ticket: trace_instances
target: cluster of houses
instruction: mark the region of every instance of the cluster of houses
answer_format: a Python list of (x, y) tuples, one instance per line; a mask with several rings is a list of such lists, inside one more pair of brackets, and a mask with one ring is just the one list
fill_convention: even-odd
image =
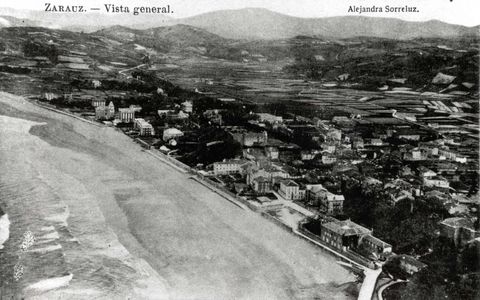
[(117, 113), (113, 101), (110, 101), (108, 105), (106, 105), (106, 100), (99, 98), (94, 98), (91, 103), (95, 110), (95, 119), (101, 121), (107, 121), (113, 120), (113, 124), (124, 123), (132, 123), (135, 130), (137, 130), (140, 136), (151, 136), (155, 135), (155, 131), (153, 127), (150, 123), (146, 121), (142, 118), (136, 118), (135, 114), (141, 111), (141, 107), (137, 105), (131, 105), (125, 108), (119, 108)]
[[(306, 170), (316, 168), (332, 170), (338, 174), (348, 174), (352, 169), (363, 174), (362, 184), (380, 187), (392, 205), (408, 200), (413, 201), (419, 196), (440, 199), (454, 217), (446, 219), (441, 223), (441, 234), (461, 246), (479, 238), (480, 234), (478, 223), (469, 208), (479, 203), (471, 199), (469, 187), (462, 182), (462, 178), (478, 170), (478, 159), (475, 147), (464, 147), (464, 142), (454, 135), (458, 133), (431, 122), (445, 121), (440, 119), (424, 120), (421, 114), (392, 110), (378, 110), (375, 114), (365, 115), (355, 113), (334, 115), (330, 119), (308, 118), (296, 115), (291, 118), (287, 115), (279, 116), (268, 113), (259, 113), (248, 122), (248, 126), (223, 126), (222, 109), (211, 109), (200, 112), (210, 123), (222, 127), (243, 149), (240, 157), (212, 163), (210, 175), (222, 182), (228, 177), (234, 178), (234, 184), (228, 188), (239, 195), (248, 195), (249, 201), (257, 201), (257, 205), (267, 210), (280, 205), (273, 199), (298, 205), (322, 217), (321, 229), (318, 234), (319, 241), (331, 248), (341, 252), (350, 252), (363, 255), (372, 261), (392, 252), (392, 246), (373, 236), (372, 231), (350, 220), (344, 220), (344, 197), (337, 187), (306, 178)], [(140, 136), (152, 136), (156, 134), (154, 127), (144, 119), (135, 117), (142, 107), (133, 105), (116, 109), (112, 101), (108, 102), (96, 97), (92, 102), (97, 120), (111, 120), (115, 123), (130, 123)], [(395, 178), (377, 178), (369, 173), (367, 164), (387, 155), (395, 156), (399, 160), (388, 166), (402, 169)], [(194, 113), (192, 101), (185, 101), (173, 109), (157, 110), (158, 117), (166, 122), (180, 124)], [(164, 143), (174, 147), (184, 134), (179, 128), (166, 125), (161, 136)], [(413, 257), (402, 255), (400, 260), (411, 272), (425, 267)], [(411, 125), (418, 122), (429, 122), (426, 127)], [(230, 98), (221, 98), (220, 101), (227, 103), (236, 101)], [(467, 130), (463, 137), (472, 137)], [(443, 136), (437, 133), (456, 133)]]
[[(302, 165), (309, 164), (333, 168), (341, 171), (357, 170), (361, 164), (365, 179), (362, 184), (380, 187), (394, 206), (404, 200), (412, 201), (421, 196), (439, 199), (449, 207), (451, 214), (461, 210), (463, 215), (445, 220), (439, 225), (443, 228), (441, 234), (452, 239), (457, 244), (462, 245), (480, 237), (479, 225), (474, 226), (474, 219), (468, 209), (472, 203), (467, 200), (463, 203), (455, 199), (466, 198), (468, 192), (466, 188), (462, 188), (460, 177), (473, 172), (469, 163), (477, 159), (469, 150), (459, 147), (459, 142), (445, 137), (435, 139), (425, 138), (431, 133), (423, 128), (417, 129), (404, 122), (393, 121), (387, 118), (371, 118), (372, 122), (343, 116), (334, 116), (331, 121), (303, 118), (294, 121), (267, 113), (260, 113), (256, 119), (248, 122), (252, 125), (248, 130), (241, 127), (224, 127), (243, 148), (242, 158), (224, 160), (213, 164), (212, 176), (237, 175), (245, 180), (245, 184), (235, 184), (236, 193), (245, 192), (245, 188), (255, 195), (261, 207), (268, 207), (269, 201), (265, 195), (272, 194), (279, 199), (299, 204), (321, 216), (327, 216), (322, 223), (318, 238), (321, 242), (338, 251), (348, 251), (363, 255), (374, 261), (392, 253), (391, 245), (373, 236), (372, 231), (350, 220), (335, 219), (336, 215), (345, 217), (343, 207), (345, 199), (338, 189), (305, 179)], [(401, 170), (398, 178), (380, 178), (368, 177), (368, 168), (364, 163), (393, 152), (393, 148), (397, 149), (395, 154), (400, 161), (398, 166)], [(270, 134), (279, 134), (293, 139), (300, 136), (316, 146), (307, 150), (287, 142), (279, 143), (274, 139), (270, 138)], [(400, 255), (396, 257), (408, 272), (415, 272), (426, 266), (412, 256)], [(208, 114), (213, 118), (219, 112), (212, 111)], [(275, 207), (279, 203), (270, 201)]]
[[(235, 176), (234, 191), (239, 195), (246, 192), (254, 197), (257, 206), (266, 209), (277, 209), (286, 203), (294, 203), (322, 217), (321, 230), (317, 232), (318, 241), (339, 252), (363, 256), (374, 262), (392, 253), (392, 246), (374, 236), (372, 231), (350, 220), (343, 220), (345, 198), (337, 188), (306, 179), (301, 166), (307, 164), (343, 171), (357, 168), (362, 162), (371, 161), (392, 151), (392, 139), (396, 144), (397, 157), (406, 164), (401, 168), (400, 177), (385, 179), (366, 176), (361, 184), (381, 187), (393, 205), (406, 200), (412, 201), (419, 196), (440, 199), (453, 213), (459, 211), (464, 214), (444, 220), (441, 224), (441, 234), (461, 246), (480, 237), (478, 225), (468, 213), (469, 200), (462, 202), (455, 199), (466, 198), (467, 188), (461, 188), (460, 175), (471, 171), (468, 163), (475, 159), (467, 149), (462, 149), (459, 142), (450, 138), (424, 139), (429, 130), (411, 128), (398, 119), (416, 121), (415, 116), (404, 116), (395, 112), (398, 120), (383, 116), (364, 118), (356, 116), (333, 116), (331, 120), (311, 119), (297, 116), (293, 119), (260, 112), (247, 128), (238, 126), (223, 126), (221, 109), (203, 110), (202, 115), (212, 123), (221, 126), (243, 149), (241, 157), (216, 162), (212, 164), (211, 176), (218, 178), (220, 182), (229, 176)], [(116, 120), (122, 123), (131, 123), (140, 136), (155, 136), (155, 130), (149, 122), (134, 115), (142, 109), (137, 106), (116, 109), (112, 101), (107, 106), (104, 100), (95, 99), (91, 102), (95, 109), (95, 117), (100, 120)], [(158, 110), (158, 116), (166, 121), (174, 123), (188, 118), (193, 112), (192, 101), (186, 101), (180, 105), (181, 110)], [(163, 129), (162, 140), (171, 147), (185, 134), (177, 127)], [(413, 257), (406, 255), (396, 256), (405, 269), (414, 272), (426, 266)], [(291, 141), (300, 138), (314, 147), (303, 148), (294, 143), (273, 138), (279, 135), (286, 137)], [(362, 165), (363, 174), (368, 169)], [(282, 202), (272, 200), (271, 195)]]
[(317, 207), (316, 213), (326, 217), (322, 225), (319, 241), (337, 251), (342, 252), (349, 252), (356, 256), (365, 255), (370, 259), (377, 260), (392, 252), (392, 246), (385, 242), (373, 236), (372, 231), (350, 220), (340, 221), (332, 216), (343, 215), (343, 204), (345, 199), (342, 194), (330, 191), (321, 184), (303, 184), (300, 176), (291, 175), (285, 167), (275, 163), (270, 164), (259, 168), (253, 160), (243, 159), (231, 159), (213, 163), (213, 175), (229, 175), (238, 174), (245, 177), (247, 185), (258, 195), (257, 199), (264, 208), (278, 209), (278, 201), (272, 201), (263, 196), (273, 192), (280, 200), (306, 204), (309, 207)]
[[(362, 172), (362, 185), (378, 186), (387, 195), (387, 199), (393, 206), (402, 201), (413, 201), (418, 197), (440, 199), (454, 217), (445, 219), (440, 223), (441, 235), (451, 240), (460, 247), (480, 239), (479, 220), (472, 216), (471, 208), (480, 204), (478, 200), (472, 200), (470, 187), (461, 181), (472, 172), (478, 172), (478, 147), (465, 147), (466, 142), (458, 137), (469, 138), (478, 143), (478, 130), (444, 114), (473, 110), (467, 102), (452, 102), (431, 100), (414, 110), (410, 106), (381, 109), (379, 105), (374, 112), (362, 109), (367, 103), (356, 103), (340, 108), (330, 117), (312, 118), (288, 114), (280, 116), (268, 113), (259, 113), (244, 126), (223, 126), (222, 109), (210, 109), (199, 112), (208, 122), (224, 129), (242, 148), (242, 156), (213, 163), (210, 175), (222, 181), (227, 177), (234, 178), (233, 191), (238, 195), (248, 195), (248, 200), (259, 202), (258, 206), (266, 210), (279, 207), (278, 200), (284, 205), (299, 206), (321, 218), (320, 230), (317, 237), (320, 242), (337, 251), (362, 255), (373, 261), (392, 252), (392, 246), (374, 236), (371, 230), (344, 217), (344, 198), (339, 188), (319, 180), (312, 180), (306, 176), (307, 171), (317, 168), (346, 176), (352, 171)], [(160, 136), (165, 145), (175, 147), (184, 134), (182, 126), (169, 127), (168, 124), (183, 124), (194, 112), (193, 102), (188, 100), (171, 108), (157, 110), (157, 116), (167, 124), (162, 132), (144, 119), (137, 116), (143, 108), (135, 105), (117, 108), (112, 100), (108, 102), (102, 97), (93, 97), (91, 103), (95, 110), (95, 119), (115, 124), (126, 123), (140, 136)], [(394, 154), (398, 159), (390, 167), (397, 163), (401, 171), (395, 178), (375, 178), (375, 173), (369, 174), (368, 167), (364, 162), (374, 162), (378, 158)], [(416, 272), (425, 266), (409, 255), (402, 255), (399, 259), (408, 271)], [(60, 96), (53, 93), (46, 93), (43, 98), (50, 100)], [(217, 98), (224, 104), (235, 102), (234, 98)], [(405, 84), (404, 79), (390, 79), (390, 84)], [(98, 88), (102, 83), (98, 80), (93, 80), (93, 87)], [(424, 115), (425, 110), (433, 111), (435, 116)], [(339, 75), (339, 80), (346, 80), (349, 74)], [(438, 75), (436, 81), (452, 79)], [(167, 95), (160, 87), (157, 93)]]
[[(115, 125), (122, 123), (131, 124), (134, 130), (138, 132), (139, 136), (145, 136), (143, 137), (154, 136), (156, 135), (155, 128), (149, 122), (142, 118), (137, 118), (136, 114), (142, 110), (142, 107), (137, 105), (131, 105), (128, 107), (124, 107), (116, 109), (112, 100), (106, 106), (106, 100), (100, 97), (92, 99), (91, 105), (95, 108), (95, 119), (99, 121), (103, 121), (107, 123), (111, 122)], [(182, 110), (178, 113), (172, 110), (158, 110), (158, 117), (170, 120), (174, 119), (177, 120), (188, 118), (188, 114), (193, 112), (193, 103), (190, 101), (186, 101), (182, 103)], [(165, 128), (162, 135), (162, 140), (171, 145), (176, 144), (177, 140), (185, 134), (182, 131), (176, 128)]]

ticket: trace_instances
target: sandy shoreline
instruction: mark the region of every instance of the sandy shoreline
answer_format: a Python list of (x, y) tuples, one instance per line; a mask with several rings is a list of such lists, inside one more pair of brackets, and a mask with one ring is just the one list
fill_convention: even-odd
[[(68, 207), (70, 211), (68, 226), (73, 236), (81, 241), (85, 248), (81, 255), (99, 255), (127, 261), (132, 270), (133, 284), (117, 287), (119, 295), (129, 289), (132, 298), (208, 299), (311, 299), (315, 297), (322, 299), (352, 299), (340, 285), (353, 281), (354, 277), (336, 263), (335, 259), (312, 245), (288, 233), (252, 212), (240, 209), (188, 177), (142, 152), (141, 148), (124, 135), (112, 128), (100, 128), (35, 106), (15, 96), (0, 93), (0, 114), (48, 124), (32, 127), (29, 133), (35, 144), (33, 150), (25, 146), (24, 159), (34, 160), (33, 168), (42, 174), (43, 178)], [(57, 291), (55, 295), (77, 297), (69, 289), (75, 290), (76, 273), (81, 275), (77, 287), (84, 286), (81, 268), (75, 269), (78, 259), (71, 261), (74, 275), (71, 286)], [(101, 230), (84, 230), (88, 223), (96, 223)], [(27, 146), (31, 141), (23, 141)], [(67, 261), (69, 252), (65, 250)]]

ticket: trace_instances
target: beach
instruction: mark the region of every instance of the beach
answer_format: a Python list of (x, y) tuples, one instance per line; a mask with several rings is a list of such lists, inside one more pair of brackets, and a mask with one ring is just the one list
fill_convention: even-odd
[[(9, 293), (21, 294), (28, 298), (45, 299), (318, 299), (353, 299), (346, 287), (356, 279), (351, 273), (337, 263), (334, 257), (251, 211), (241, 209), (182, 173), (144, 152), (141, 147), (115, 128), (95, 125), (41, 108), (17, 96), (0, 92), (0, 166), (3, 171), (0, 177), (0, 207), (10, 218), (10, 236), (0, 253), (0, 262), (7, 273), (2, 278)], [(35, 237), (35, 242), (27, 251), (19, 250), (26, 231), (30, 231)], [(24, 275), (19, 281), (11, 280), (9, 273), (17, 263), (24, 267)], [(49, 278), (59, 278), (46, 283), (54, 287), (40, 291), (38, 281)]]

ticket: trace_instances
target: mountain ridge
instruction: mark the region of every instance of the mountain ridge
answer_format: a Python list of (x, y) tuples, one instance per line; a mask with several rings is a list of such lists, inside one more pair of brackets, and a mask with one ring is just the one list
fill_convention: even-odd
[(447, 23), (437, 20), (432, 20), (421, 22), (406, 21), (395, 18), (372, 17), (362, 16), (341, 16), (318, 18), (303, 18), (282, 14), (264, 9), (246, 8), (238, 10), (223, 10), (210, 12), (179, 20), (171, 20), (174, 22), (186, 24), (198, 27), (227, 38), (242, 39), (273, 39), (290, 38), (297, 35), (311, 35), (339, 38), (348, 38), (358, 36), (366, 36), (399, 39), (408, 39), (420, 37), (452, 37), (462, 35), (478, 35), (479, 26), (469, 27)]
[[(406, 21), (394, 18), (359, 16), (342, 16), (315, 18), (303, 18), (274, 12), (264, 8), (245, 8), (241, 9), (218, 10), (180, 19), (176, 19), (163, 15), (155, 17), (147, 16), (141, 18), (126, 16), (119, 19), (117, 15), (105, 14), (100, 18), (89, 15), (82, 16), (82, 22), (71, 21), (66, 14), (53, 16), (40, 12), (32, 12), (26, 15), (20, 15), (23, 18), (1, 15), (12, 11), (0, 9), (0, 27), (17, 26), (35, 26), (76, 31), (94, 32), (117, 25), (139, 30), (149, 29), (182, 24), (200, 28), (218, 36), (229, 39), (263, 40), (288, 39), (299, 35), (312, 36), (321, 36), (329, 38), (349, 38), (363, 36), (402, 40), (426, 37), (445, 38), (464, 36), (479, 36), (480, 25), (471, 27), (446, 23), (438, 20), (431, 20), (419, 22)], [(95, 22), (84, 22), (95, 18)]]

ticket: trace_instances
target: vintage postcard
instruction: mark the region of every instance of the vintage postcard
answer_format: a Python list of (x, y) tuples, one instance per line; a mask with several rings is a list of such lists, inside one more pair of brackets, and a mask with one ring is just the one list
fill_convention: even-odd
[(471, 0), (104, 0), (2, 0), (0, 4), (0, 299), (130, 299), (215, 300), (337, 299), (381, 300), (480, 299), (479, 100), (480, 1)]

